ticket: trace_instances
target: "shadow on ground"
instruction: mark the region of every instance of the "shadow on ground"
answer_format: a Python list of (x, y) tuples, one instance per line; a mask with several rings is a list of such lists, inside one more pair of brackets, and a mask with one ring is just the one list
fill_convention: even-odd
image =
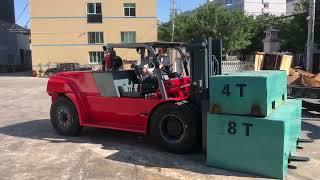
[(313, 124), (312, 121), (320, 121), (320, 114), (319, 112), (309, 111), (306, 109), (304, 109), (302, 113), (303, 120), (302, 125), (302, 130), (307, 131), (307, 137), (308, 137), (315, 140), (320, 139), (320, 127), (316, 125)]
[(90, 128), (85, 128), (83, 132), (77, 137), (64, 137), (56, 134), (52, 128), (49, 120), (45, 119), (41, 120), (36, 120), (15, 124), (0, 128), (0, 134), (17, 137), (45, 140), (51, 143), (62, 143), (66, 142), (77, 143), (82, 143), (101, 144), (104, 150), (116, 150), (118, 152), (105, 158), (107, 159), (137, 165), (153, 168), (160, 168), (157, 170), (161, 171), (161, 168), (169, 168), (180, 169), (192, 172), (211, 175), (237, 176), (244, 177), (257, 177), (250, 175), (219, 169), (208, 167), (205, 164), (205, 155), (200, 152), (190, 154), (180, 155), (173, 154), (163, 151), (152, 143), (150, 139), (142, 135), (138, 134), (109, 130)]
[(307, 131), (308, 131), (307, 133), (307, 137), (310, 137), (308, 138), (316, 140), (320, 139), (320, 127), (311, 123), (304, 121), (302, 123), (302, 130)]
[(318, 112), (306, 109), (303, 109), (302, 114), (302, 118), (305, 120), (316, 120), (320, 121), (320, 112)]

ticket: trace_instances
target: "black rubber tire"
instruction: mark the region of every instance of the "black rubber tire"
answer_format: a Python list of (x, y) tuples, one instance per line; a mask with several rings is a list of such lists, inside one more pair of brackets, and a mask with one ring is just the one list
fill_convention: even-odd
[[(59, 97), (51, 106), (50, 112), (51, 122), (52, 125), (57, 132), (62, 135), (67, 136), (74, 136), (78, 135), (82, 128), (80, 125), (77, 111), (75, 106), (72, 101), (65, 97)], [(63, 126), (59, 125), (58, 114), (58, 110), (61, 108), (66, 108), (67, 110), (70, 114), (71, 120), (68, 127), (61, 127)]]
[[(151, 118), (150, 127), (149, 131), (153, 140), (168, 151), (172, 153), (181, 154), (187, 153), (192, 151), (196, 149), (198, 137), (198, 121), (195, 115), (197, 114), (192, 110), (192, 106), (186, 104), (182, 105), (170, 104), (165, 104), (156, 109), (153, 114)], [(170, 142), (163, 138), (163, 132), (161, 126), (163, 119), (164, 118), (172, 115), (180, 119), (183, 124), (184, 134), (181, 139), (177, 142)]]

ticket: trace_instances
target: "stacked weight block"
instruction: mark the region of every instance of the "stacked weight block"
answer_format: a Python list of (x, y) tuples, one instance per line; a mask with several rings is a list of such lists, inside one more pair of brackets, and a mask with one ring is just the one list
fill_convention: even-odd
[(248, 115), (259, 116), (264, 117), (270, 114), (274, 109), (278, 107), (286, 100), (287, 96), (287, 76), (285, 71), (248, 71), (250, 72), (235, 73), (224, 75), (210, 77), (210, 86), (209, 90), (210, 96), (210, 101), (211, 111), (215, 113), (227, 114), (242, 115)]
[(210, 102), (211, 112), (208, 113), (207, 124), (207, 164), (210, 166), (244, 172), (276, 178), (284, 178), (287, 171), (289, 157), (295, 153), (297, 141), (301, 132), (301, 109), (302, 104), (300, 100), (287, 99), (286, 84), (286, 75), (285, 71), (259, 71), (255, 72), (234, 73), (210, 78)]

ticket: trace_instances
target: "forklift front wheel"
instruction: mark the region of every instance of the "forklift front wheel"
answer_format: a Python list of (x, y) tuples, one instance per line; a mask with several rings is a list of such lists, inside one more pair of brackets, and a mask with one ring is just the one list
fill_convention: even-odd
[(195, 147), (197, 140), (197, 122), (195, 114), (192, 110), (189, 105), (181, 105), (179, 106), (175, 104), (166, 104), (156, 109), (151, 118), (150, 131), (151, 135), (155, 142), (158, 142), (160, 146), (161, 146), (168, 150), (169, 152), (178, 153), (178, 154), (190, 152)]

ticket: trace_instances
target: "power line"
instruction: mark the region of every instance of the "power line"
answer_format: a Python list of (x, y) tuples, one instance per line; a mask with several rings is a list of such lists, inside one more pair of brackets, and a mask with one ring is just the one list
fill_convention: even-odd
[(30, 1), (27, 2), (27, 3), (20, 14), (19, 15), (17, 19), (10, 29), (11, 31), (15, 25), (20, 19), (29, 5), (30, 3)]
[(27, 3), (20, 14), (19, 15), (16, 21), (17, 23), (19, 21), (25, 11), (29, 5), (30, 2), (28, 1)]
[[(298, 13), (290, 15), (285, 16), (273, 17), (260, 20), (256, 20), (253, 22), (252, 23), (238, 24), (236, 25), (252, 25), (263, 22), (274, 21), (283, 19), (287, 19), (288, 18), (297, 16), (302, 15), (306, 15), (309, 13), (307, 12), (300, 12), (302, 13)], [(222, 28), (227, 28), (235, 25), (229, 25), (227, 26), (222, 26)]]
[(261, 22), (265, 22), (274, 20), (283, 19), (284, 19), (297, 16), (300, 15), (306, 15), (307, 13), (308, 12), (303, 12), (301, 13), (297, 13), (292, 15), (282, 16), (269, 18), (254, 22), (255, 23), (251, 23), (253, 24)]
[(25, 23), (24, 27), (26, 27), (30, 21), (30, 17), (26, 23)]

